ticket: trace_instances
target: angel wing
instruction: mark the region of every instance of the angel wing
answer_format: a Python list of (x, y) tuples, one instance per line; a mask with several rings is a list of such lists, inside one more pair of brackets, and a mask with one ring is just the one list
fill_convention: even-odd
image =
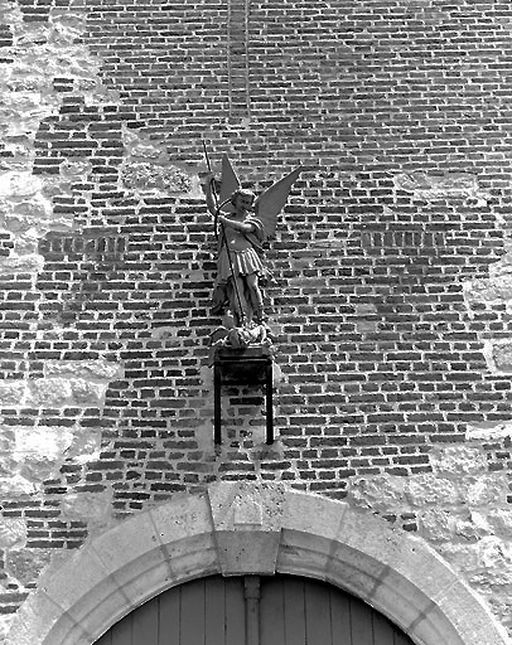
[(287, 175), (264, 191), (256, 200), (254, 204), (256, 217), (263, 222), (267, 236), (272, 238), (275, 234), (276, 224), (278, 215), (285, 205), (290, 192), (293, 185), (304, 168), (299, 166)]
[[(220, 203), (222, 203), (231, 196), (233, 192), (240, 188), (241, 184), (235, 171), (227, 154), (223, 154), (222, 163), (220, 195)], [(224, 208), (224, 210), (229, 211), (233, 210), (229, 202)]]

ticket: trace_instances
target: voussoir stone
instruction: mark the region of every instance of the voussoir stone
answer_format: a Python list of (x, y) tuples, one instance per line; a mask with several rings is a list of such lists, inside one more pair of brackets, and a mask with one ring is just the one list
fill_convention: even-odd
[(285, 504), (285, 489), (282, 485), (246, 482), (233, 482), (210, 486), (208, 491), (215, 533), (218, 545), (219, 559), (222, 572), (227, 575), (234, 575), (248, 569), (263, 574), (275, 573)]

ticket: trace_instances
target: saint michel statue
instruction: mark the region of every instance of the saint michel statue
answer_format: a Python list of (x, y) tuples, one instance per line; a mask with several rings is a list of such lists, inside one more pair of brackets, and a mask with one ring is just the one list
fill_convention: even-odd
[(263, 289), (267, 281), (269, 273), (264, 260), (264, 243), (275, 234), (277, 216), (284, 206), (293, 185), (303, 168), (297, 168), (267, 189), (257, 197), (253, 192), (242, 187), (227, 155), (223, 155), (222, 176), (219, 184), (210, 172), (203, 183), (207, 206), (214, 218), (214, 226), (217, 239), (217, 272), (213, 296), (213, 314), (223, 316), (227, 314), (233, 318), (235, 327), (250, 329), (264, 324), (265, 319)]

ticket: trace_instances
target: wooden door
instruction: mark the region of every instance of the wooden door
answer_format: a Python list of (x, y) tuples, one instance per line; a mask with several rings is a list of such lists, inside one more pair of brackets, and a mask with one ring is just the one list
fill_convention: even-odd
[(411, 640), (389, 621), (363, 602), (332, 586), (308, 579), (290, 576), (257, 577), (253, 576), (224, 578), (216, 576), (193, 581), (169, 590), (137, 609), (109, 630), (95, 645), (413, 645)]

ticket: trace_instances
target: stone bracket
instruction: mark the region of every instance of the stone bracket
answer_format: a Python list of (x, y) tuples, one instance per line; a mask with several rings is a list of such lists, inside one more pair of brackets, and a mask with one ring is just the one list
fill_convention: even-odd
[(222, 425), (222, 401), (221, 392), (223, 384), (239, 385), (243, 384), (256, 385), (263, 385), (265, 389), (266, 417), (266, 444), (270, 446), (274, 442), (273, 421), (273, 360), (268, 348), (259, 346), (244, 348), (223, 348), (216, 351), (214, 357), (214, 445), (220, 445), (222, 441), (221, 429)]

